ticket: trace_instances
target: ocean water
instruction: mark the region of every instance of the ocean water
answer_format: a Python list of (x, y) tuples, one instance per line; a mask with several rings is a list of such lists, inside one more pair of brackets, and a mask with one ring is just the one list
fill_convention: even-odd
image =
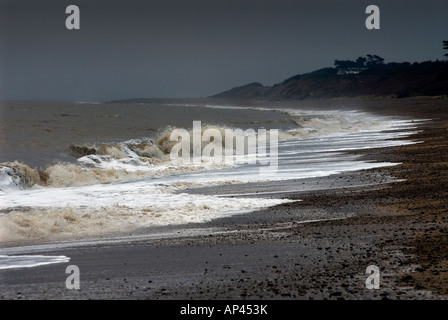
[[(284, 105), (226, 105), (210, 101), (155, 100), (142, 103), (79, 103), (7, 102), (0, 104), (0, 247), (6, 247), (99, 238), (149, 227), (204, 222), (231, 214), (252, 211), (291, 201), (257, 189), (249, 196), (229, 196), (219, 192), (219, 186), (233, 186), (236, 191), (241, 183), (279, 183), (290, 180), (326, 176), (343, 172), (397, 165), (393, 163), (365, 161), (346, 151), (358, 149), (388, 147), (416, 143), (408, 137), (418, 129), (419, 120), (376, 115), (346, 108), (322, 110), (302, 109), (300, 103)], [(177, 163), (170, 154), (180, 141), (170, 141), (170, 135), (176, 128), (193, 135), (195, 121), (200, 121), (200, 138), (208, 131), (222, 134), (221, 152), (216, 148), (212, 153), (215, 157), (203, 157), (196, 161)], [(236, 145), (225, 144), (225, 135), (240, 128), (245, 145), (243, 153), (237, 154)], [(186, 190), (215, 185), (216, 194), (198, 194)], [(203, 153), (214, 139), (206, 138), (199, 145)], [(248, 148), (248, 141), (257, 141), (256, 148)], [(188, 159), (193, 159), (195, 150), (192, 146)]]

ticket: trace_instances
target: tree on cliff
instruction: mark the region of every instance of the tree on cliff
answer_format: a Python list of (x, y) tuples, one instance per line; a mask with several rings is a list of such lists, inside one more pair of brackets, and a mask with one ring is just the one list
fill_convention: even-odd
[(354, 73), (358, 73), (366, 69), (378, 66), (379, 65), (384, 65), (384, 59), (376, 55), (367, 54), (367, 57), (358, 57), (356, 61), (346, 60), (335, 60), (334, 64), (339, 74)]
[(375, 66), (384, 64), (384, 58), (378, 57), (380, 56), (368, 54), (367, 56), (367, 60), (366, 65), (369, 66)]

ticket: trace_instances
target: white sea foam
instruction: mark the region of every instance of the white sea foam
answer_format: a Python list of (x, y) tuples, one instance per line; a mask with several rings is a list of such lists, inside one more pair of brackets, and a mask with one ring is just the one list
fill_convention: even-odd
[(9, 167), (4, 167), (0, 168), (0, 191), (16, 191), (21, 189), (20, 182), (20, 177), (15, 174), (13, 170)]
[(12, 269), (32, 267), (57, 263), (65, 263), (69, 262), (70, 258), (63, 256), (55, 256), (33, 255), (20, 255), (14, 256), (4, 255), (0, 255), (0, 270), (5, 269)]
[[(176, 188), (151, 185), (144, 181), (82, 187), (33, 190), (11, 193), (1, 196), (2, 208), (6, 204), (17, 209), (6, 214), (0, 214), (0, 242), (14, 242), (29, 240), (54, 240), (69, 239), (106, 234), (116, 232), (130, 231), (138, 228), (165, 225), (206, 222), (233, 212), (258, 209), (284, 203), (290, 201), (281, 199), (227, 198), (223, 199), (216, 196), (181, 194), (171, 193)], [(33, 208), (22, 212), (21, 208)]]

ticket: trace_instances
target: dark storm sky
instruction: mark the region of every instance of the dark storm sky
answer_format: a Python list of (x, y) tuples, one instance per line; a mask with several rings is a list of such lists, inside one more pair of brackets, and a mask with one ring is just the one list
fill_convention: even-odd
[[(303, 1), (297, 0), (151, 0), (144, 1), (128, 0), (0, 0), (0, 99), (25, 100), (101, 101), (135, 97), (204, 97), (240, 85), (255, 81), (271, 86), (293, 75), (331, 66), (335, 59), (353, 59), (371, 53), (382, 56), (387, 61), (416, 61), (443, 59), (442, 40), (448, 39), (448, 0), (383, 0), (379, 1), (349, 0), (336, 1), (332, 0)], [(67, 30), (65, 8), (71, 4), (79, 5), (81, 15), (81, 30)], [(381, 11), (381, 30), (366, 30), (366, 8), (370, 4), (378, 5)]]

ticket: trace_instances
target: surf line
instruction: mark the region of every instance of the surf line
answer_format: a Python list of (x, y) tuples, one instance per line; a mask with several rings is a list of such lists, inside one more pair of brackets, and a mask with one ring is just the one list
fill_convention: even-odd
[[(260, 172), (276, 172), (278, 168), (278, 129), (270, 129), (269, 132), (265, 129), (259, 129), (256, 131), (250, 128), (243, 131), (242, 129), (233, 129), (225, 128), (223, 137), (221, 130), (214, 128), (207, 128), (203, 130), (201, 125), (201, 121), (193, 121), (192, 138), (189, 130), (176, 128), (170, 133), (170, 142), (177, 142), (171, 149), (170, 154), (171, 162), (179, 164), (200, 164), (203, 162), (207, 162), (231, 164), (238, 160), (239, 163), (260, 164)], [(203, 147), (202, 142), (208, 143)], [(267, 149), (269, 144), (269, 157)]]

